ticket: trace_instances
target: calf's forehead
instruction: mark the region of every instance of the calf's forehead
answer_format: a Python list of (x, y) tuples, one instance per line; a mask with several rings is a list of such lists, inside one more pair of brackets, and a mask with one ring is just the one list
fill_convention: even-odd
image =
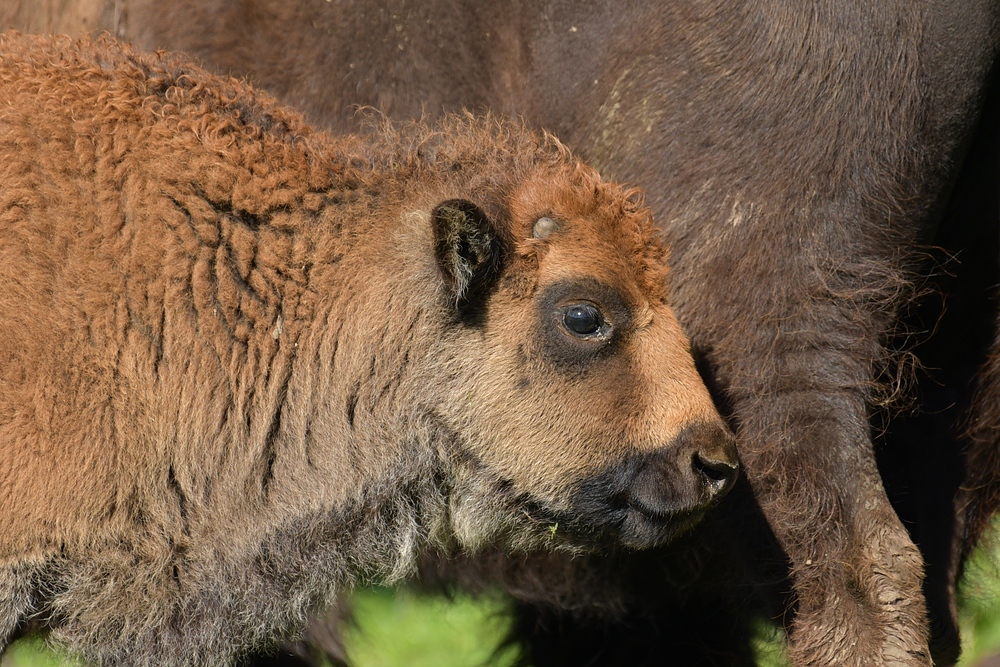
[(638, 278), (634, 261), (619, 248), (609, 243), (594, 242), (591, 238), (584, 243), (574, 238), (555, 239), (541, 254), (538, 266), (538, 283), (540, 287), (560, 283), (589, 284), (598, 283), (611, 290), (621, 298), (632, 314), (645, 313), (653, 306), (662, 302), (660, 293), (651, 290)]
[[(539, 282), (546, 283), (586, 276), (614, 287), (635, 306), (641, 307), (666, 300), (666, 250), (658, 239), (647, 212), (630, 199), (630, 193), (622, 188), (600, 182), (596, 174), (564, 169), (561, 173), (539, 175), (526, 181), (516, 192), (511, 202), (512, 223), (521, 251), (538, 256)], [(533, 238), (533, 228), (539, 217), (551, 217), (556, 229), (542, 239)]]
[(518, 185), (513, 194), (511, 204), (514, 217), (524, 220), (542, 215), (553, 214), (569, 217), (611, 218), (622, 203), (615, 195), (614, 187), (601, 182), (596, 173), (586, 167), (569, 163), (561, 163), (553, 165), (536, 165)]

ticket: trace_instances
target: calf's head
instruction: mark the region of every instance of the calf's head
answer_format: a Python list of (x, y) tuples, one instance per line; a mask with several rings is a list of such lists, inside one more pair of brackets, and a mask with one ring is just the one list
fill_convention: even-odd
[(467, 547), (495, 538), (524, 547), (614, 542), (645, 548), (666, 541), (689, 526), (733, 484), (738, 468), (733, 440), (695, 368), (688, 343), (666, 299), (666, 253), (635, 193), (602, 182), (593, 170), (564, 162), (539, 166), (501, 196), (441, 201), (431, 212), (435, 253), (453, 322), (433, 356), (440, 401), (432, 409), (455, 474), (450, 499), (450, 527)]

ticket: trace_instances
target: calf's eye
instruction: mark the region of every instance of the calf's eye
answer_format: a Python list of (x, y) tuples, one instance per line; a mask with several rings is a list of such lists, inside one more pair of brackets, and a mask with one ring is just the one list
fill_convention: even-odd
[(592, 337), (596, 336), (605, 337), (610, 333), (610, 326), (605, 320), (601, 312), (595, 305), (587, 303), (572, 304), (564, 310), (562, 321), (566, 329), (573, 334), (582, 337)]

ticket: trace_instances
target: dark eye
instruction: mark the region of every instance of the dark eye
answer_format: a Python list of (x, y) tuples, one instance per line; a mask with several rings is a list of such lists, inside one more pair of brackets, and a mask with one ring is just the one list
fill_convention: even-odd
[(577, 336), (590, 337), (607, 333), (610, 328), (599, 309), (594, 305), (589, 303), (573, 304), (565, 309), (562, 320), (566, 329)]

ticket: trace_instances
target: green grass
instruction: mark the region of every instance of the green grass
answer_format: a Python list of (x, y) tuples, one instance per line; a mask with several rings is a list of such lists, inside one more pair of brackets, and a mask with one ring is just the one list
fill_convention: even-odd
[(499, 644), (509, 629), (510, 621), (506, 603), (500, 598), (475, 599), (467, 596), (446, 597), (422, 595), (406, 589), (394, 591), (379, 589), (358, 591), (352, 598), (353, 611), (357, 626), (345, 628), (344, 636), (350, 660), (359, 667), (469, 667), (475, 665), (494, 664), (498, 667), (508, 667), (516, 661), (516, 651), (512, 649), (498, 652)]
[(784, 636), (783, 630), (776, 624), (770, 624), (762, 622), (758, 625), (754, 645), (756, 656), (756, 662), (759, 667), (786, 667), (789, 663), (783, 642)]
[(2, 667), (82, 667), (82, 663), (71, 659), (58, 653), (46, 646), (42, 639), (36, 638), (30, 638), (15, 642), (4, 654), (1, 663)]
[[(348, 655), (357, 667), (470, 667), (487, 664), (510, 667), (517, 657), (513, 649), (499, 650), (501, 641), (510, 625), (506, 602), (500, 597), (477, 599), (461, 595), (451, 598), (422, 595), (404, 588), (396, 591), (385, 589), (361, 589), (351, 598), (357, 624), (344, 629)], [(980, 549), (969, 562), (960, 597), (960, 618), (963, 634), (963, 658), (959, 666), (972, 667), (983, 657), (1000, 651), (1000, 532), (998, 528), (988, 549)], [(25, 639), (14, 644), (4, 656), (0, 667), (82, 667), (48, 648), (38, 639)], [(780, 630), (763, 624), (756, 645), (760, 667), (785, 667), (787, 663), (782, 647)]]
[(983, 657), (1000, 652), (1000, 516), (994, 521), (993, 530), (984, 541), (984, 545), (975, 552), (966, 564), (966, 572), (959, 594), (959, 613), (963, 642), (963, 660), (961, 664), (970, 666)]

